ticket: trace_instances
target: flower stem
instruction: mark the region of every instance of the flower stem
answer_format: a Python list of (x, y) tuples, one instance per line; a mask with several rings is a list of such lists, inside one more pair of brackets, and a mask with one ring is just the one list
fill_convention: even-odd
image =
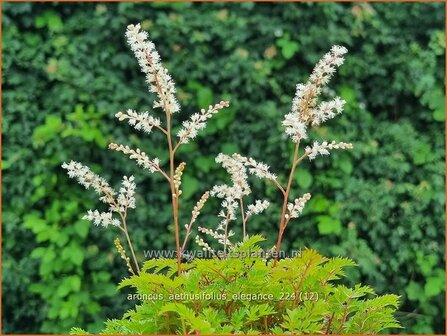
[(169, 178), (171, 194), (173, 213), (174, 226), (177, 257), (178, 275), (182, 274), (181, 273), (181, 251), (179, 234), (178, 213), (178, 194), (175, 188), (174, 181), (174, 175), (175, 171), (174, 164), (174, 160), (175, 152), (173, 148), (171, 134), (171, 118), (169, 113), (166, 113), (167, 119), (167, 135), (168, 145), (170, 156), (170, 163)]
[(241, 215), (242, 219), (243, 229), (243, 237), (244, 241), (246, 237), (246, 222), (247, 220), (245, 216), (244, 210), (244, 206), (242, 197), (241, 196), (240, 201)]
[(121, 213), (122, 222), (123, 226), (122, 229), (126, 237), (129, 248), (138, 274), (140, 273), (140, 270), (137, 258), (136, 257), (132, 243), (128, 232), (126, 220), (125, 215), (124, 217)]
[(282, 239), (286, 224), (286, 214), (289, 194), (290, 192), (294, 176), (297, 165), (299, 163), (298, 159), (298, 154), (300, 142), (297, 142), (295, 146), (293, 157), (292, 164), (286, 189), (284, 194), (282, 211), (281, 216), (280, 222), (277, 242), (276, 247), (276, 251), (273, 266), (277, 266), (276, 265), (278, 261), (278, 257), (280, 250)]
[(230, 219), (230, 210), (228, 210), (228, 212), (226, 216), (225, 223), (225, 227), (224, 229), (225, 231), (224, 236), (225, 234), (224, 243), (224, 256), (226, 257), (227, 244), (228, 236), (228, 227)]

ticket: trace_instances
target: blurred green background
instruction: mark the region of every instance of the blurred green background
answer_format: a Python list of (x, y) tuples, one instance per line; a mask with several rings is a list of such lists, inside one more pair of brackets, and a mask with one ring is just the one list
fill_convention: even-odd
[[(327, 255), (340, 255), (353, 258), (360, 266), (350, 274), (349, 281), (367, 283), (381, 293), (396, 293), (403, 297), (398, 316), (407, 333), (444, 333), (445, 256), (444, 205), (445, 36), (443, 3), (240, 3), (169, 3), (3, 3), (2, 107), (3, 111), (3, 226), (3, 333), (66, 333), (73, 325), (97, 331), (104, 319), (118, 317), (130, 306), (123, 293), (116, 292), (115, 285), (126, 271), (112, 244), (117, 232), (94, 227), (80, 219), (86, 210), (97, 205), (96, 196), (67, 178), (60, 165), (71, 158), (85, 163), (117, 185), (123, 175), (135, 174), (138, 186), (137, 209), (131, 214), (130, 229), (141, 260), (144, 249), (173, 248), (169, 193), (160, 176), (146, 174), (122, 155), (105, 149), (110, 140), (140, 147), (165, 162), (167, 158), (160, 135), (145, 136), (114, 120), (115, 112), (126, 109), (151, 110), (152, 97), (148, 94), (144, 79), (123, 37), (127, 24), (141, 22), (152, 38), (178, 86), (178, 98), (184, 109), (175, 118), (178, 123), (200, 108), (224, 98), (231, 100), (231, 107), (214, 118), (195, 143), (183, 147), (178, 159), (188, 162), (183, 184), (183, 222), (201, 193), (227, 177), (213, 159), (220, 152), (230, 154), (236, 151), (271, 164), (272, 170), (283, 177), (290, 147), (283, 135), (282, 116), (289, 111), (296, 82), (305, 81), (316, 61), (334, 44), (343, 44), (350, 50), (346, 62), (328, 87), (348, 102), (344, 114), (312, 132), (311, 137), (353, 142), (355, 150), (337, 152), (301, 166), (296, 177), (297, 195), (309, 191), (314, 195), (302, 218), (289, 226), (284, 249), (310, 246)], [(253, 218), (248, 232), (265, 234), (270, 247), (276, 239), (279, 202), (275, 188), (253, 179), (254, 194), (277, 203), (262, 217)], [(214, 227), (219, 206), (215, 200), (208, 203), (198, 224)]]

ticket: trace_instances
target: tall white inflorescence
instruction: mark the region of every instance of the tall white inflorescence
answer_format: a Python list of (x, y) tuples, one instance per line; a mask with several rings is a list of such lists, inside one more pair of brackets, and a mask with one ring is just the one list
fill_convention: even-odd
[(115, 191), (110, 187), (107, 181), (98, 175), (92, 172), (89, 167), (85, 166), (78, 162), (74, 161), (70, 161), (69, 163), (63, 163), (62, 168), (66, 169), (69, 177), (73, 178), (78, 180), (79, 184), (83, 185), (86, 189), (93, 188), (98, 194), (102, 195), (100, 198), (101, 201), (108, 204), (113, 204), (114, 200)]
[(134, 177), (132, 176), (129, 177), (125, 176), (123, 178), (122, 185), (119, 191), (118, 198), (119, 211), (123, 213), (128, 210), (126, 209), (128, 208), (135, 208), (135, 190), (136, 186), (134, 182)]
[(127, 41), (135, 55), (142, 71), (146, 76), (146, 81), (149, 87), (149, 91), (157, 94), (159, 99), (154, 102), (154, 108), (160, 107), (167, 113), (173, 114), (179, 111), (180, 107), (175, 96), (175, 84), (167, 69), (163, 67), (160, 56), (155, 48), (155, 45), (150, 41), (148, 41), (148, 33), (140, 30), (141, 28), (140, 24), (135, 25), (129, 25), (127, 28), (126, 35)]
[(183, 127), (178, 131), (177, 135), (180, 143), (187, 143), (191, 140), (195, 138), (200, 130), (205, 128), (207, 120), (211, 118), (215, 114), (219, 112), (219, 110), (229, 106), (229, 101), (222, 101), (219, 103), (214, 105), (210, 105), (207, 110), (202, 109), (200, 113), (196, 113), (191, 116), (189, 120), (187, 120), (182, 123)]
[(247, 167), (249, 167), (249, 173), (256, 176), (261, 179), (263, 178), (271, 180), (276, 180), (276, 175), (270, 172), (270, 167), (264, 163), (260, 162), (257, 161), (250, 157), (248, 158), (241, 155), (235, 152), (232, 156), (233, 159), (243, 164)]
[(127, 119), (129, 124), (135, 128), (135, 129), (140, 130), (146, 133), (151, 133), (153, 127), (159, 127), (161, 123), (159, 119), (151, 116), (147, 111), (142, 113), (138, 113), (130, 109), (128, 109), (126, 113), (120, 112), (116, 113), (115, 117), (122, 121)]
[(318, 62), (308, 80), (305, 84), (301, 83), (297, 84), (295, 96), (292, 103), (291, 111), (285, 115), (283, 123), (285, 127), (285, 133), (296, 143), (307, 137), (307, 125), (312, 124), (313, 126), (318, 125), (327, 120), (342, 112), (345, 101), (338, 97), (329, 102), (322, 102), (317, 106), (319, 96), (323, 87), (326, 86), (338, 67), (344, 63), (344, 56), (347, 52), (347, 48), (340, 46), (333, 46), (329, 52)]
[(316, 141), (315, 141), (312, 146), (308, 146), (305, 148), (305, 152), (308, 156), (310, 160), (311, 160), (315, 159), (317, 155), (328, 155), (330, 154), (329, 150), (336, 149), (352, 149), (353, 147), (354, 146), (350, 143), (346, 143), (342, 142), (337, 143), (333, 140), (330, 144), (326, 141), (322, 142), (321, 144)]
[(216, 158), (216, 162), (221, 164), (223, 168), (225, 168), (230, 175), (233, 186), (229, 188), (218, 188), (221, 186), (214, 187), (211, 192), (212, 196), (219, 191), (229, 193), (232, 198), (237, 200), (244, 196), (244, 195), (248, 195), (251, 191), (247, 181), (247, 171), (245, 166), (242, 162), (220, 152)]
[(124, 176), (117, 198), (115, 198), (116, 193), (103, 178), (94, 173), (87, 167), (76, 161), (71, 161), (68, 163), (63, 162), (62, 168), (67, 169), (69, 178), (74, 178), (87, 189), (91, 187), (99, 194), (101, 195), (100, 200), (105, 203), (108, 204), (109, 208), (107, 212), (101, 212), (97, 210), (88, 210), (86, 215), (82, 217), (96, 225), (106, 227), (110, 225), (121, 227), (121, 221), (118, 219), (113, 217), (113, 213), (118, 213), (120, 218), (125, 217), (128, 208), (135, 208), (135, 185), (133, 176), (128, 177)]
[(255, 214), (259, 214), (266, 210), (269, 206), (270, 205), (269, 201), (265, 200), (256, 200), (254, 204), (251, 204), (247, 206), (246, 217), (247, 219), (253, 215)]
[(302, 197), (295, 199), (293, 203), (288, 203), (287, 207), (288, 211), (289, 212), (287, 216), (290, 218), (297, 218), (302, 212), (305, 206), (306, 202), (310, 200), (311, 196), (311, 194), (307, 193), (302, 196)]

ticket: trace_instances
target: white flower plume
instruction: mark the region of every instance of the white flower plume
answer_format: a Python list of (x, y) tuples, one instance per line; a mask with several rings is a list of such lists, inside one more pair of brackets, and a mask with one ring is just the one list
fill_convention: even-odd
[(119, 191), (118, 199), (117, 199), (119, 207), (119, 212), (124, 213), (129, 208), (135, 208), (135, 190), (136, 186), (134, 182), (134, 177), (132, 176), (129, 177), (125, 176), (123, 178), (122, 185)]
[(251, 192), (251, 190), (247, 182), (248, 175), (247, 177), (246, 169), (243, 163), (227, 155), (219, 153), (215, 160), (216, 162), (221, 164), (223, 168), (225, 168), (230, 175), (233, 186), (228, 188), (221, 186), (214, 187), (211, 191), (211, 195), (214, 196), (215, 194), (219, 195), (219, 193), (227, 193), (226, 197), (230, 195), (235, 199), (240, 199), (242, 196), (247, 195)]
[(329, 143), (326, 141), (322, 142), (321, 144), (316, 141), (315, 141), (312, 146), (313, 147), (308, 146), (304, 149), (306, 154), (309, 158), (311, 160), (315, 159), (317, 155), (328, 155), (330, 154), (329, 150), (336, 149), (352, 149), (353, 147), (354, 146), (350, 143), (339, 142), (339, 143), (332, 141), (333, 142)]
[(320, 125), (322, 123), (328, 120), (333, 118), (337, 115), (342, 113), (346, 101), (337, 97), (329, 102), (321, 102), (318, 107), (314, 109), (310, 112), (310, 116), (312, 121), (312, 126)]
[(306, 139), (307, 137), (307, 133), (305, 124), (302, 122), (297, 114), (291, 112), (291, 113), (286, 114), (283, 123), (282, 123), (285, 128), (285, 132), (292, 140), (292, 141), (296, 143), (302, 139)]
[(189, 120), (182, 122), (183, 128), (178, 131), (177, 136), (180, 138), (179, 143), (187, 143), (198, 135), (198, 131), (205, 128), (207, 119), (210, 119), (213, 115), (217, 113), (222, 109), (229, 106), (229, 101), (221, 101), (220, 103), (213, 105), (215, 106), (209, 105), (208, 110), (202, 109), (200, 113), (196, 113), (191, 116)]
[(317, 63), (310, 77), (310, 81), (315, 85), (319, 86), (323, 86), (327, 85), (329, 81), (335, 72), (338, 67), (344, 63), (344, 56), (348, 51), (345, 47), (336, 45), (334, 45), (329, 52), (325, 54), (321, 60)]
[(259, 214), (266, 210), (269, 206), (270, 205), (269, 201), (265, 200), (256, 200), (254, 204), (247, 205), (246, 218), (247, 219), (253, 215), (255, 214)]
[(110, 225), (116, 226), (121, 228), (121, 221), (113, 216), (114, 213), (120, 214), (120, 218), (126, 215), (128, 208), (135, 208), (135, 185), (133, 176), (128, 177), (124, 176), (120, 190), (116, 199), (115, 198), (116, 193), (103, 178), (95, 174), (87, 167), (76, 161), (70, 161), (72, 162), (62, 164), (62, 168), (67, 169), (69, 178), (74, 178), (87, 189), (91, 186), (98, 194), (102, 195), (99, 199), (110, 206), (108, 212), (101, 212), (97, 210), (89, 210), (83, 218), (90, 221), (96, 225), (106, 227)]
[(345, 102), (338, 97), (329, 102), (323, 102), (317, 106), (319, 96), (323, 87), (326, 86), (338, 67), (344, 63), (344, 55), (348, 52), (345, 47), (334, 45), (315, 66), (311, 75), (305, 84), (301, 83), (297, 84), (291, 110), (285, 117), (283, 124), (286, 128), (285, 133), (295, 142), (306, 138), (306, 126), (311, 122), (313, 126), (318, 125), (327, 120), (342, 112)]
[(307, 193), (302, 196), (302, 197), (295, 199), (294, 203), (288, 203), (287, 208), (288, 209), (288, 213), (287, 217), (288, 219), (293, 218), (297, 218), (302, 212), (307, 201), (311, 199), (311, 194)]
[(134, 150), (128, 146), (120, 145), (113, 143), (109, 143), (109, 149), (110, 149), (122, 152), (128, 155), (130, 159), (135, 159), (138, 165), (149, 170), (152, 174), (153, 173), (160, 170), (159, 163), (159, 159), (155, 157), (152, 161), (145, 153), (138, 148)]
[(99, 226), (107, 227), (110, 225), (120, 227), (120, 222), (118, 219), (114, 218), (112, 212), (100, 212), (97, 210), (88, 210), (87, 214), (83, 216), (83, 219), (92, 222), (94, 225)]
[(232, 156), (233, 159), (243, 164), (247, 167), (249, 167), (249, 173), (256, 176), (261, 179), (263, 178), (271, 180), (276, 180), (277, 176), (269, 171), (270, 167), (264, 163), (260, 162), (258, 162), (252, 158), (248, 158), (241, 155), (235, 152)]
[(211, 189), (210, 194), (211, 196), (223, 199), (221, 204), (222, 210), (219, 212), (218, 217), (222, 218), (221, 224), (219, 225), (219, 229), (223, 230), (223, 227), (229, 223), (227, 222), (236, 220), (236, 210), (238, 206), (237, 200), (241, 199), (243, 195), (242, 190), (239, 186), (235, 185), (230, 186), (223, 184), (225, 185), (221, 185), (215, 186)]
[(98, 175), (92, 172), (89, 167), (85, 166), (78, 162), (74, 161), (70, 161), (69, 163), (63, 163), (62, 168), (66, 169), (69, 177), (72, 178), (77, 179), (79, 183), (87, 189), (91, 187), (99, 194), (101, 195), (100, 200), (105, 203), (110, 204), (114, 203), (114, 197), (113, 197), (116, 193), (109, 185), (107, 181)]
[(234, 235), (234, 232), (230, 231), (226, 237), (224, 233), (218, 233), (218, 232), (211, 229), (204, 228), (202, 227), (198, 227), (198, 231), (210, 236), (215, 239), (221, 244), (225, 244), (225, 239), (228, 246), (231, 246), (232, 244), (228, 238)]
[(169, 74), (167, 69), (163, 67), (160, 56), (155, 48), (155, 45), (150, 41), (148, 41), (148, 33), (144, 31), (140, 31), (141, 27), (139, 23), (136, 25), (129, 25), (127, 28), (126, 35), (127, 41), (135, 55), (141, 68), (142, 72), (146, 74), (146, 81), (149, 87), (149, 91), (157, 94), (159, 99), (154, 102), (154, 108), (160, 107), (167, 113), (173, 114), (179, 111), (180, 107), (175, 96), (175, 83)]
[(148, 112), (138, 113), (128, 108), (127, 113), (119, 112), (115, 115), (118, 120), (122, 121), (128, 119), (129, 125), (133, 126), (137, 130), (141, 130), (146, 133), (151, 133), (153, 127), (159, 127), (161, 123), (160, 119), (150, 116)]

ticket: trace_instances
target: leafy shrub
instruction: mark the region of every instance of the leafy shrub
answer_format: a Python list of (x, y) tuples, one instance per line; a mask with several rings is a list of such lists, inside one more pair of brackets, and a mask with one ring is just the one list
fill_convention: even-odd
[[(139, 298), (140, 304), (125, 314), (121, 320), (108, 320), (102, 334), (255, 334), (375, 334), (387, 328), (400, 327), (392, 314), (398, 306), (398, 297), (394, 295), (377, 296), (369, 286), (356, 285), (353, 289), (334, 282), (345, 276), (344, 269), (355, 265), (351, 260), (337, 257), (328, 259), (309, 249), (300, 252), (299, 256), (280, 260), (275, 268), (273, 262), (257, 257), (263, 251), (257, 244), (264, 239), (259, 236), (251, 236), (231, 248), (230, 255), (237, 256), (226, 259), (197, 259), (183, 266), (186, 271), (179, 276), (172, 277), (176, 272), (176, 259), (155, 259), (145, 262), (142, 273), (122, 281), (120, 287), (134, 287), (137, 293), (129, 296)], [(83, 329), (74, 328), (72, 334), (84, 334)]]

